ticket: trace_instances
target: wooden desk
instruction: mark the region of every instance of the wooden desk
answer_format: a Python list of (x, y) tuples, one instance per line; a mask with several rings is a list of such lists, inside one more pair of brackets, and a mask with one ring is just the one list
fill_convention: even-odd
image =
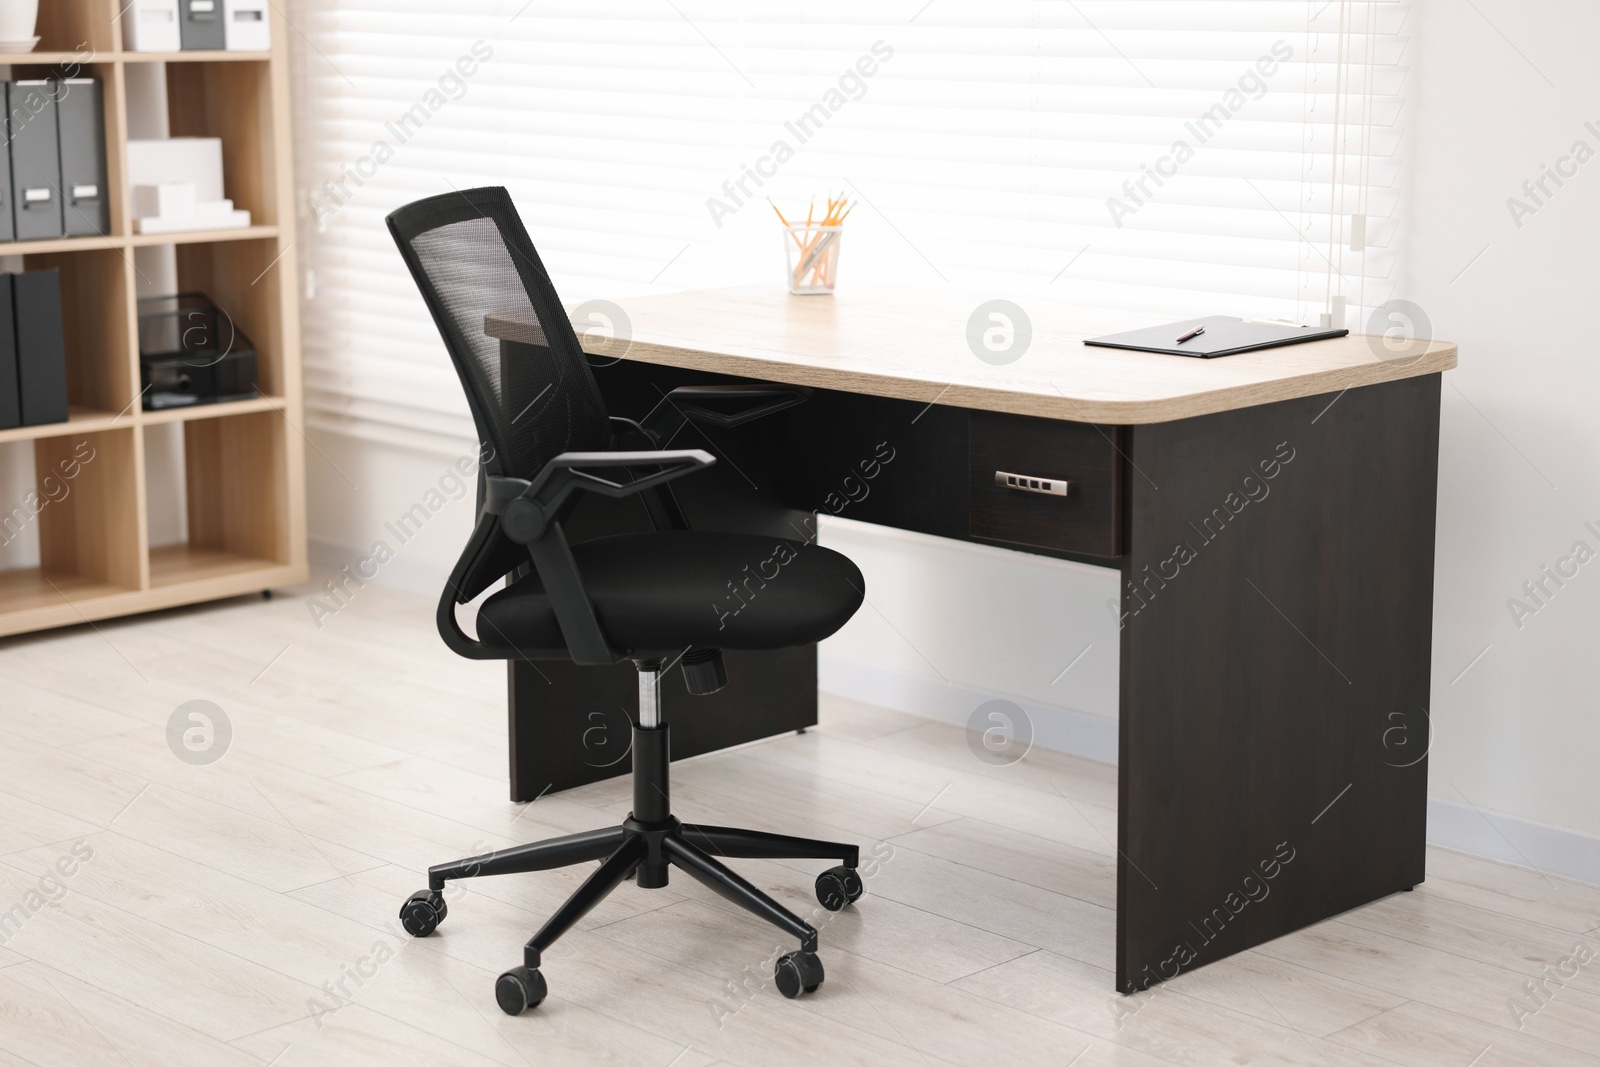
[[(968, 318), (986, 295), (847, 285), (832, 297), (794, 297), (761, 287), (623, 300), (627, 337), (585, 341), (597, 358), (597, 376), (615, 413), (639, 415), (676, 384), (745, 378), (813, 387), (812, 400), (752, 429), (694, 440), (728, 459), (722, 482), (685, 501), (693, 520), (777, 533), (810, 510), (844, 511), (853, 518), (1116, 567), (1122, 575), (1118, 863), (1117, 988), (1127, 993), (1423, 881), (1428, 725), (1440, 373), (1456, 364), (1456, 346), (1433, 341), (1393, 359), (1359, 336), (1203, 361), (1082, 346), (1079, 338), (1149, 324), (1150, 319), (1021, 301), (1033, 325), (1032, 345), (1016, 363), (992, 367), (968, 348)], [(793, 703), (793, 683), (814, 680), (814, 652), (808, 662), (790, 656), (783, 680), (746, 679), (725, 744), (815, 721)], [(545, 737), (595, 696), (567, 675), (540, 683), (538, 699), (513, 700), (513, 735)], [(897, 456), (864, 500), (839, 494), (839, 486), (886, 444)], [(530, 799), (551, 767), (514, 739), (514, 795)], [(1065, 497), (997, 486), (996, 470), (1072, 483)], [(538, 342), (524, 324), (499, 319), (485, 325), (509, 345)], [(588, 521), (596, 533), (621, 519), (608, 514)]]

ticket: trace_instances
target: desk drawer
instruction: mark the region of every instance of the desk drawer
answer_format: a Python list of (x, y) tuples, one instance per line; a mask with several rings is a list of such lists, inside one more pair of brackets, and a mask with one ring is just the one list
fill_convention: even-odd
[(1122, 478), (1118, 428), (974, 411), (969, 422), (969, 534), (973, 539), (1106, 558), (1121, 555)]

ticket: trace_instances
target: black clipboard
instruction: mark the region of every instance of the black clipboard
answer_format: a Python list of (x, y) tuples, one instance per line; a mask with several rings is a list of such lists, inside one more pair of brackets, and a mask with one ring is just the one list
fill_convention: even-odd
[[(1202, 358), (1209, 358), (1348, 335), (1349, 330), (1342, 328), (1324, 328), (1252, 321), (1230, 316), (1211, 316), (1083, 340), (1084, 344), (1097, 346)], [(1203, 325), (1204, 332), (1180, 344), (1176, 339)]]

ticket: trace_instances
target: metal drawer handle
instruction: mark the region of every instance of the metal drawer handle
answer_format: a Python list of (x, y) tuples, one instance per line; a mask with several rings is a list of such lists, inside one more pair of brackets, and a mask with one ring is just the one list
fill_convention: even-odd
[(1071, 482), (1061, 479), (1034, 477), (996, 470), (995, 475), (995, 484), (1002, 487), (1022, 491), (1064, 497), (1069, 494)]

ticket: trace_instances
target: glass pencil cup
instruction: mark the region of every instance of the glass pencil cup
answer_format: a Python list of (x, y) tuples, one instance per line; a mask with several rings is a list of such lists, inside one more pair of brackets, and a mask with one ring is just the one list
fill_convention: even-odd
[(842, 240), (842, 227), (838, 225), (800, 225), (784, 227), (784, 235), (788, 272), (788, 289), (791, 294), (804, 295), (832, 293), (835, 287), (840, 244)]

